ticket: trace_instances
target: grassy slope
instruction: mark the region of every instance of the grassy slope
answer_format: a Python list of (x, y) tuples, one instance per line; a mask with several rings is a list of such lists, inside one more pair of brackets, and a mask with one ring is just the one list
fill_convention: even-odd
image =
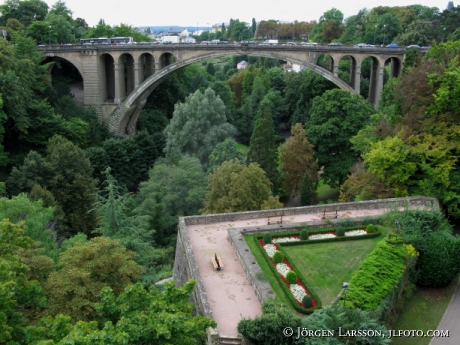
[[(436, 329), (441, 320), (448, 305), (456, 289), (458, 279), (455, 279), (449, 286), (442, 288), (426, 288), (418, 287), (413, 296), (406, 303), (403, 310), (392, 329), (399, 330), (422, 330), (424, 331)], [(401, 338), (394, 338), (392, 344), (397, 345), (428, 345), (431, 339), (429, 338), (407, 337)]]

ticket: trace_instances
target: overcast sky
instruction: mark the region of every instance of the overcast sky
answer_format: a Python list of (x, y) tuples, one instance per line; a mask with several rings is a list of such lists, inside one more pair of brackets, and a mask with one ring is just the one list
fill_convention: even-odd
[[(171, 0), (167, 1), (149, 0), (67, 0), (65, 2), (68, 8), (73, 11), (73, 18), (81, 17), (91, 26), (95, 26), (101, 18), (108, 24), (112, 26), (122, 23), (134, 26), (155, 26), (166, 25), (189, 26), (205, 26), (223, 22), (227, 23), (230, 18), (237, 19), (241, 21), (251, 22), (254, 17), (256, 21), (272, 19), (283, 21), (305, 21), (318, 20), (323, 13), (332, 8), (336, 8), (344, 13), (345, 18), (357, 14), (359, 10), (365, 8), (370, 9), (381, 5), (390, 6), (403, 6), (415, 4), (419, 4), (430, 7), (438, 7), (442, 12), (447, 6), (448, 0), (435, 1), (431, 0), (385, 0), (381, 1), (373, 0), (351, 0), (345, 1), (331, 0), (327, 1), (295, 0), (240, 0), (220, 1), (200, 0), (178, 1)], [(57, 0), (44, 0), (51, 7)], [(1, 5), (6, 0), (0, 0)]]

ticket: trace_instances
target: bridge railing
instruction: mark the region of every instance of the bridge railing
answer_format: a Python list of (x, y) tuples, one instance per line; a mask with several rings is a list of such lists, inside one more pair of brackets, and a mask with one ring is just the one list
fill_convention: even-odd
[[(399, 48), (373, 47), (369, 47), (359, 48), (352, 45), (334, 46), (321, 45), (311, 46), (304, 46), (300, 45), (294, 46), (285, 46), (281, 44), (275, 45), (255, 45), (233, 44), (210, 44), (206, 45), (181, 43), (177, 44), (172, 44), (164, 45), (160, 44), (154, 45), (126, 44), (128, 45), (72, 45), (68, 44), (58, 45), (41, 45), (36, 48), (42, 51), (80, 51), (84, 50), (110, 51), (123, 50), (132, 51), (141, 50), (156, 51), (185, 50), (193, 50), (226, 51), (230, 50), (241, 51), (305, 51), (328, 52), (337, 52), (342, 53), (347, 52), (352, 53), (381, 54), (404, 55), (407, 50), (405, 47)], [(422, 54), (426, 51), (420, 50)]]

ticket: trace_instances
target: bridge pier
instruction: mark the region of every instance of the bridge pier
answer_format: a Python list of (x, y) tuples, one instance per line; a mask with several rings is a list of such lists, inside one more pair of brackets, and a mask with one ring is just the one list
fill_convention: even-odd
[(357, 94), (360, 94), (360, 88), (361, 70), (361, 66), (362, 65), (352, 64), (351, 71), (350, 76), (351, 74), (351, 85)]
[(114, 103), (119, 104), (121, 103), (123, 95), (122, 94), (122, 88), (124, 85), (124, 80), (122, 84), (121, 76), (123, 75), (123, 71), (124, 67), (122, 63), (114, 63), (115, 79), (115, 92)]

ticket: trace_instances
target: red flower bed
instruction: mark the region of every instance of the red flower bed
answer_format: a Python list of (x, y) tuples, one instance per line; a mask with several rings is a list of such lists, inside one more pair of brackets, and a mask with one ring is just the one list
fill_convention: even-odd
[[(296, 284), (304, 288), (306, 294), (312, 296), (311, 294), (303, 283), (299, 277), (297, 277), (297, 281)], [(279, 274), (279, 276), (283, 281), (290, 292), (290, 284), (286, 282), (286, 278), (283, 275)], [(284, 257), (283, 263), (287, 265), (292, 272), (294, 270), (288, 260)], [(317, 304), (316, 300), (312, 297), (312, 307), (310, 308), (304, 308), (307, 309), (311, 309), (315, 308)], [(276, 267), (277, 263), (276, 263), (269, 257), (270, 261), (275, 268), (276, 270)], [(265, 245), (263, 239), (259, 239), (259, 243), (263, 246)], [(303, 307), (301, 302), (300, 302), (294, 297), (295, 300), (300, 307)], [(277, 243), (272, 243), (270, 244), (274, 245), (277, 250), (279, 250)], [(297, 236), (288, 236), (291, 237), (295, 237), (299, 238), (298, 234)]]

